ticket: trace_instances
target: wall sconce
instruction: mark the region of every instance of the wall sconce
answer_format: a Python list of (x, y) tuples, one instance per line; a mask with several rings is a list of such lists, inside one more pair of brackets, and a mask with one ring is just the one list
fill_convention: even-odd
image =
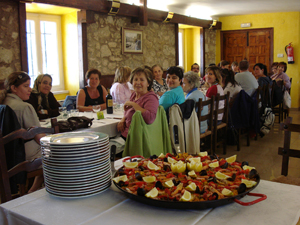
[(166, 23), (170, 22), (170, 21), (173, 17), (174, 13), (173, 12), (169, 12), (166, 18), (163, 22)]
[(208, 29), (211, 29), (215, 27), (217, 23), (217, 20), (213, 20), (212, 24), (210, 24), (210, 28)]
[(112, 0), (112, 5), (110, 10), (108, 14), (109, 15), (116, 15), (118, 13), (120, 6), (120, 0)]

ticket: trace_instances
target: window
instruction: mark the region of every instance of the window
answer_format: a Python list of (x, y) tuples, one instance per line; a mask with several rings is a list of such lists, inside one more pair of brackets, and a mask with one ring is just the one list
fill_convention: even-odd
[(62, 49), (61, 45), (62, 41), (61, 34), (61, 20), (60, 16), (49, 15), (39, 14), (27, 13), (26, 27), (27, 39), (28, 61), (28, 71), (31, 78), (31, 86), (33, 86), (34, 81), (36, 77), (40, 74), (46, 73), (52, 75), (52, 91), (64, 90), (64, 85), (62, 63)]
[(178, 48), (179, 62), (179, 66), (185, 67), (184, 66), (184, 37), (183, 39), (184, 35), (184, 29), (179, 29), (178, 38)]

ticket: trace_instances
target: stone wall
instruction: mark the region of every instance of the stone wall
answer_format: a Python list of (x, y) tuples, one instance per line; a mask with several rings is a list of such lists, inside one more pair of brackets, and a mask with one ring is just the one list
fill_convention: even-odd
[[(131, 23), (131, 18), (116, 16), (108, 16), (105, 14), (95, 14), (95, 23), (88, 24), (87, 29), (87, 38), (88, 54), (89, 68), (96, 68), (100, 70), (102, 74), (106, 75), (109, 74), (113, 74), (118, 66), (128, 66), (133, 69), (139, 66), (146, 65), (151, 66), (155, 64), (160, 64), (165, 71), (169, 66), (174, 66), (176, 62), (175, 57), (175, 24), (166, 24), (159, 22), (148, 21), (148, 26), (140, 26), (136, 23)], [(143, 54), (122, 54), (122, 27), (143, 30)]]
[(11, 1), (0, 1), (0, 79), (4, 79), (11, 73), (15, 71), (21, 71), (20, 53), (19, 34), (18, 3)]
[(217, 64), (216, 59), (216, 30), (205, 29), (205, 67), (208, 67), (209, 64), (213, 63)]

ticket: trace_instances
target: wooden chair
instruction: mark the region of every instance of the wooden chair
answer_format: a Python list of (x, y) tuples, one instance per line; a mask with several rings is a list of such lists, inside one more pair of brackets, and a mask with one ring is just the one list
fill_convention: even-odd
[[(213, 145), (213, 152), (211, 153), (214, 153), (218, 144), (222, 144), (223, 148), (223, 154), (226, 154), (227, 138), (228, 117), (229, 103), (229, 93), (228, 91), (226, 95), (220, 96), (220, 94), (217, 94), (215, 104), (216, 110), (214, 111), (213, 132), (213, 140), (214, 138)], [(222, 122), (219, 125), (217, 119), (219, 114), (223, 114)], [(220, 101), (224, 101), (224, 107), (220, 109), (219, 107), (219, 103)], [(222, 132), (222, 136), (220, 140), (218, 142), (218, 133)]]
[[(283, 102), (281, 102), (281, 103), (277, 105), (272, 107), (272, 110), (276, 117), (277, 115), (278, 117), (278, 122), (281, 123), (279, 122), (283, 121)], [(276, 83), (280, 88), (282, 91), (284, 86), (283, 83), (284, 82), (273, 82), (271, 94), (271, 99), (272, 101), (270, 102), (273, 102), (273, 100), (275, 96), (275, 89)]]
[[(285, 120), (288, 116), (289, 118), (289, 108), (284, 108), (283, 106), (283, 112), (284, 116), (283, 116)], [(289, 95), (291, 92), (291, 87), (288, 91)], [(290, 78), (290, 82), (292, 85), (292, 78)]]
[[(17, 130), (3, 137), (1, 130), (0, 133), (0, 181), (1, 203), (9, 201), (13, 198), (12, 197), (9, 178), (23, 171), (27, 172), (26, 173), (27, 179), (32, 178), (38, 175), (42, 175), (43, 173), (41, 168), (42, 162), (41, 158), (30, 161), (25, 161), (20, 163), (12, 168), (8, 170), (7, 165), (4, 145), (14, 140), (18, 139), (29, 140), (33, 139), (35, 135), (43, 133), (58, 133), (59, 129), (56, 118), (52, 118), (51, 121), (52, 128), (35, 127), (28, 130), (22, 129)], [(19, 190), (21, 196), (25, 194), (25, 184), (20, 184)]]
[(278, 148), (278, 154), (283, 156), (282, 161), (282, 166), (281, 175), (287, 176), (288, 175), (288, 171), (289, 157), (300, 158), (300, 150), (290, 149), (291, 136), (291, 132), (295, 132), (300, 133), (300, 124), (292, 124), (292, 118), (288, 116), (285, 122), (280, 124), (280, 129), (283, 130), (284, 130), (284, 146), (283, 148), (281, 147)]
[[(208, 139), (209, 136), (210, 138), (210, 150), (212, 153), (213, 145), (213, 137), (212, 133), (213, 127), (213, 116), (214, 108), (215, 96), (212, 96), (212, 98), (208, 100), (204, 101), (200, 98), (199, 97), (198, 106), (198, 110), (197, 115), (199, 123), (199, 127), (201, 127), (201, 122), (204, 121), (208, 121), (208, 130), (203, 133), (200, 133), (200, 140), (206, 138), (204, 139)], [(208, 106), (209, 110), (208, 114), (204, 115), (201, 115), (201, 112), (204, 106)]]

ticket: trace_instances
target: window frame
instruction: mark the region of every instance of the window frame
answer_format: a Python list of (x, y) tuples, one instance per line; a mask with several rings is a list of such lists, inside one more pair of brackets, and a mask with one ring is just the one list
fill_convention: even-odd
[[(63, 64), (62, 44), (61, 23), (61, 16), (55, 15), (42, 14), (34, 13), (26, 13), (26, 20), (33, 20), (35, 24), (35, 30), (36, 48), (37, 64), (38, 74), (33, 74), (37, 77), (38, 75), (43, 73), (43, 64), (41, 40), (41, 33), (40, 28), (41, 30), (40, 22), (43, 21), (55, 22), (56, 23), (57, 45), (58, 61), (59, 79), (59, 85), (52, 86), (52, 92), (59, 91), (61, 91), (65, 89), (64, 81)], [(32, 84), (35, 81), (31, 81)], [(26, 35), (27, 33), (27, 28), (26, 30)], [(29, 58), (28, 61), (29, 63)]]

